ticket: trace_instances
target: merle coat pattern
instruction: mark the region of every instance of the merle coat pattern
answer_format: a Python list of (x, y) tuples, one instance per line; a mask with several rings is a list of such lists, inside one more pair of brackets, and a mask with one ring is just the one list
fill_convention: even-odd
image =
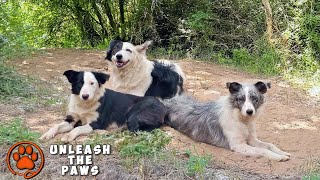
[(261, 157), (261, 156), (278, 161), (285, 161), (289, 159), (290, 154), (279, 149), (275, 145), (261, 141), (257, 137), (255, 125), (257, 118), (262, 110), (265, 99), (266, 90), (271, 87), (270, 83), (265, 83), (260, 81), (254, 84), (241, 84), (236, 82), (226, 83), (230, 93), (228, 96), (221, 97), (218, 101), (204, 102), (199, 102), (186, 95), (178, 96), (165, 100), (164, 103), (168, 109), (170, 126), (183, 133), (195, 140), (231, 150), (248, 156)]

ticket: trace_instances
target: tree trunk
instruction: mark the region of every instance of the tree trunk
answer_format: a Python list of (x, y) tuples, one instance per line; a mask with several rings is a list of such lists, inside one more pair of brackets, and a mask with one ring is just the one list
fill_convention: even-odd
[(75, 9), (75, 14), (77, 17), (78, 23), (82, 30), (82, 35), (84, 40), (88, 40), (86, 41), (93, 47), (97, 45), (101, 40), (102, 39), (100, 35), (98, 34), (94, 28), (90, 14), (90, 12), (84, 10), (77, 1), (73, 1)]
[(119, 0), (119, 7), (120, 13), (120, 17), (121, 27), (120, 25), (121, 29), (121, 38), (124, 39), (125, 37), (125, 23), (124, 8), (124, 0)]
[(104, 25), (103, 23), (103, 19), (98, 7), (96, 3), (96, 0), (93, 0), (92, 2), (92, 6), (96, 15), (97, 15), (99, 22), (100, 27), (101, 25), (102, 30), (102, 34), (103, 38), (107, 36), (108, 36), (107, 30)]
[(118, 31), (117, 26), (112, 15), (111, 8), (108, 0), (106, 0), (104, 4), (105, 10), (105, 12), (107, 16), (111, 27), (112, 27), (113, 33), (113, 34), (117, 35), (119, 34)]
[(266, 18), (267, 31), (266, 31), (269, 44), (272, 44), (273, 28), (273, 26), (272, 11), (269, 0), (262, 0), (262, 2), (264, 6)]

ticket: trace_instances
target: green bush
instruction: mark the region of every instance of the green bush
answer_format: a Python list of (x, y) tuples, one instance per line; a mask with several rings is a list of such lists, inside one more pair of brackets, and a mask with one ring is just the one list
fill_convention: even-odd
[(221, 53), (216, 55), (215, 58), (218, 63), (230, 65), (247, 71), (252, 73), (268, 75), (279, 75), (282, 71), (281, 67), (282, 63), (281, 56), (275, 49), (271, 47), (266, 43), (264, 39), (260, 39), (262, 40), (257, 41), (254, 46), (251, 53), (250, 53), (248, 49), (244, 48), (240, 49), (235, 49), (233, 50), (230, 58), (226, 57)]

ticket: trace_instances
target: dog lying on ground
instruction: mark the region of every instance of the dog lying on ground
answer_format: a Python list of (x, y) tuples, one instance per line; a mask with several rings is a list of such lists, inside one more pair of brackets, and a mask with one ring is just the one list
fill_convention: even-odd
[(184, 75), (180, 67), (176, 64), (171, 63), (168, 61), (149, 61), (146, 56), (146, 51), (151, 42), (152, 41), (148, 41), (143, 44), (136, 46), (128, 42), (124, 42), (116, 40), (112, 40), (106, 54), (106, 58), (112, 74), (111, 79), (112, 89), (119, 92), (131, 94), (138, 96), (154, 96), (163, 99), (172, 97), (183, 92)]
[(197, 141), (203, 142), (220, 147), (230, 149), (248, 156), (260, 157), (260, 156), (279, 161), (285, 161), (289, 159), (290, 154), (279, 149), (273, 144), (260, 141), (257, 137), (256, 133), (255, 122), (262, 108), (264, 101), (264, 95), (271, 86), (269, 82), (266, 84), (260, 81), (254, 84), (245, 84), (243, 85), (236, 82), (227, 83), (227, 89), (228, 87), (231, 95), (220, 98), (218, 101), (204, 103), (198, 102), (189, 97), (184, 95), (175, 97), (164, 101), (164, 103), (168, 109), (170, 126), (192, 138)]
[(119, 127), (126, 126), (131, 131), (143, 130), (150, 131), (161, 126), (164, 122), (165, 117), (167, 112), (165, 107), (159, 100), (154, 97), (141, 97), (117, 92), (101, 87), (109, 79), (109, 75), (95, 72), (81, 72), (70, 70), (63, 72), (72, 86), (72, 91), (68, 108), (68, 114), (64, 122), (56, 125), (43, 135), (40, 139), (52, 139), (56, 134), (68, 132), (61, 140), (65, 142), (70, 142), (80, 135), (89, 133), (96, 129), (106, 129), (115, 124)]

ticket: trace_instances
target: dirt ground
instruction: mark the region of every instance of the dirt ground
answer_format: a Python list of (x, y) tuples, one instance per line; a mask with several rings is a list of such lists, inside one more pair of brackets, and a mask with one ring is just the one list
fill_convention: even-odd
[[(311, 169), (315, 166), (315, 161), (320, 159), (320, 137), (319, 133), (320, 123), (320, 103), (319, 99), (309, 97), (302, 91), (295, 88), (288, 84), (280, 78), (266, 78), (248, 74), (240, 71), (210, 63), (201, 62), (186, 60), (176, 62), (182, 67), (187, 77), (186, 86), (187, 93), (192, 94), (202, 101), (214, 100), (229, 93), (224, 84), (229, 81), (248, 82), (253, 82), (257, 80), (263, 80), (272, 82), (272, 87), (267, 93), (267, 101), (264, 112), (257, 122), (257, 129), (258, 137), (264, 141), (273, 143), (283, 150), (291, 153), (292, 157), (288, 162), (277, 162), (268, 160), (264, 158), (259, 158), (245, 157), (230, 151), (202, 143), (192, 141), (191, 139), (168, 127), (162, 128), (174, 137), (170, 144), (170, 148), (185, 149), (195, 149), (198, 153), (205, 154), (212, 154), (214, 160), (226, 167), (238, 168), (244, 171), (260, 174), (265, 174), (282, 177), (292, 176), (298, 176)], [(25, 59), (14, 61), (14, 63), (21, 73), (31, 75), (37, 77), (51, 85), (51, 87), (56, 89), (61, 92), (61, 96), (66, 96), (69, 92), (69, 86), (66, 78), (62, 75), (64, 71), (69, 69), (84, 70), (107, 71), (106, 63), (104, 61), (104, 52), (96, 51), (68, 49), (59, 49), (55, 50), (49, 50), (44, 54)], [(27, 125), (33, 130), (43, 133), (54, 124), (58, 123), (64, 115), (64, 109), (60, 108), (52, 108), (40, 109), (34, 112), (10, 111), (11, 106), (0, 107), (0, 118), (3, 117), (7, 118), (19, 115), (24, 117), (27, 121)]]

